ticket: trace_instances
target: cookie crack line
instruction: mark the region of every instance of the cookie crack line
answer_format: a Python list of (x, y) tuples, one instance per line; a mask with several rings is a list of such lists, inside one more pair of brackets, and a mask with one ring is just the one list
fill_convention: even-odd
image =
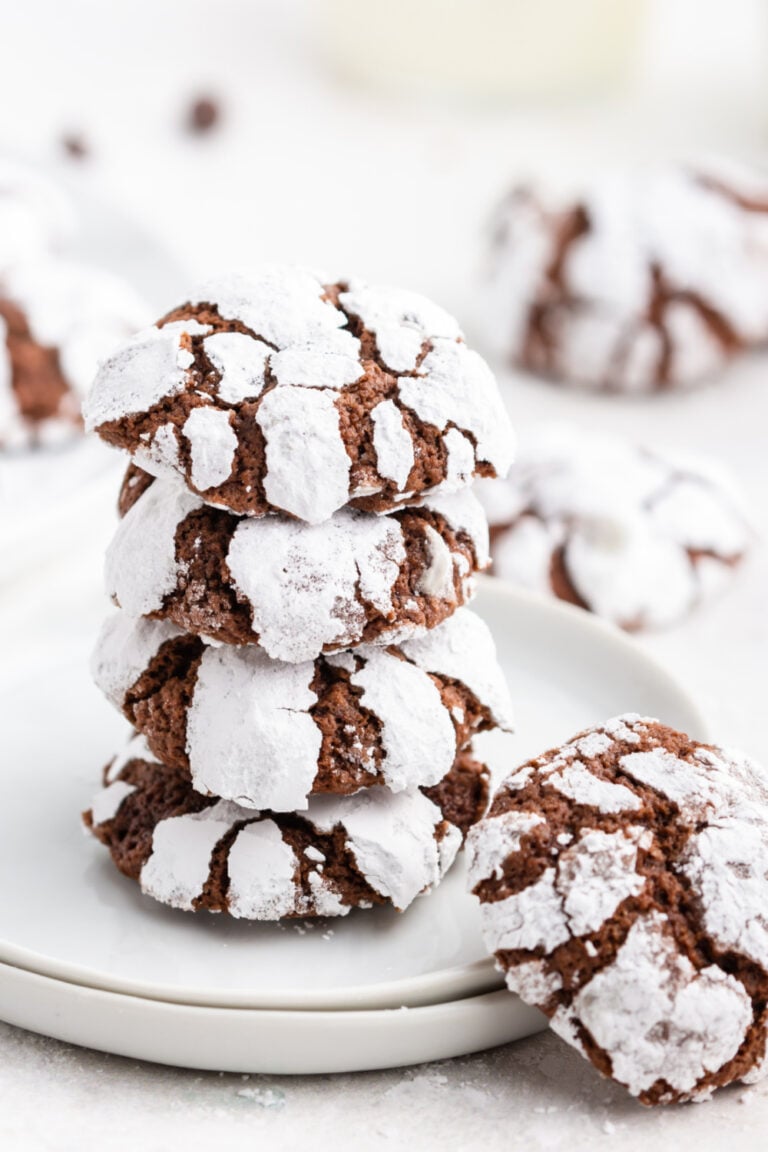
[(498, 791), (488, 816), (470, 834), (470, 888), (480, 900), (484, 935), (512, 990), (547, 1014), (555, 1031), (578, 1049), (604, 1074), (620, 1081), (645, 1104), (704, 1098), (718, 1087), (737, 1079), (752, 1080), (768, 1071), (768, 919), (761, 910), (768, 900), (768, 776), (752, 761), (714, 745), (704, 745), (653, 720), (629, 714), (582, 733), (516, 770)]

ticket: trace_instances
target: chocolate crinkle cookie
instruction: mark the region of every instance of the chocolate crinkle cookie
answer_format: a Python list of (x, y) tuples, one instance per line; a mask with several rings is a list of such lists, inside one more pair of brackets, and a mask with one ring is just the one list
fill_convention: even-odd
[(581, 734), (568, 743), (529, 762), (504, 781), (485, 820), (469, 833), (470, 887), (481, 902), (483, 935), (512, 991), (547, 1014), (552, 1028), (597, 1068), (647, 1104), (706, 1099), (715, 1088), (737, 1081), (753, 1082), (767, 1072), (766, 1046), (768, 1007), (768, 774), (741, 754), (700, 743), (652, 719), (627, 714)]
[(163, 621), (135, 619), (118, 612), (105, 622), (92, 663), (95, 682), (146, 738), (150, 750), (161, 762), (190, 776), (195, 791), (235, 801), (247, 807), (286, 811), (304, 807), (309, 793), (350, 794), (365, 786), (384, 785), (394, 792), (436, 784), (450, 772), (457, 755), (477, 730), (498, 727), (511, 731), (511, 704), (488, 627), (473, 612), (462, 609), (434, 630), (394, 648), (365, 646), (294, 664), (271, 660), (258, 646), (214, 646)]
[(588, 435), (566, 426), (555, 426), (530, 436), (507, 481), (482, 481), (475, 489), (489, 516), (493, 574), (529, 589), (549, 593), (581, 606), (629, 630), (664, 627), (675, 623), (727, 584), (751, 544), (753, 533), (740, 496), (726, 475), (712, 461), (670, 455), (606, 436)]
[(236, 918), (269, 921), (293, 917), (346, 915), (352, 908), (388, 904), (402, 911), (419, 895), (436, 885), (451, 865), (467, 830), (487, 809), (488, 771), (464, 751), (447, 777), (434, 789), (392, 793), (386, 788), (365, 789), (351, 796), (315, 796), (303, 812), (285, 814), (258, 811), (194, 792), (186, 775), (156, 762), (140, 736), (105, 771), (104, 788), (84, 816), (85, 824), (109, 850), (118, 870), (139, 883), (143, 892), (161, 902), (186, 911), (225, 912)]
[(738, 351), (768, 341), (768, 176), (722, 163), (699, 168), (675, 168), (631, 175), (612, 173), (594, 181), (579, 198), (559, 202), (529, 187), (515, 188), (498, 210), (493, 229), (487, 308), (488, 341), (499, 355), (517, 365), (560, 382), (620, 392), (646, 392), (692, 385), (718, 372)]
[(511, 438), (508, 418), (491, 372), (483, 360), (466, 346), (456, 321), (432, 302), (411, 292), (368, 285), (358, 280), (331, 281), (301, 268), (271, 267), (211, 280), (191, 294), (188, 301), (115, 351), (100, 368), (86, 407), (86, 424), (111, 444), (127, 450), (142, 468), (157, 475), (182, 477), (190, 492), (233, 512), (258, 517), (275, 510), (311, 523), (323, 522), (347, 504), (366, 511), (384, 512), (419, 500), (425, 493), (454, 493), (478, 475), (504, 474), (509, 466)]
[(474, 595), (474, 573), (488, 564), (488, 529), (482, 508), (471, 490), (425, 498), (422, 505), (379, 516), (343, 508), (324, 524), (312, 525), (275, 514), (264, 518), (239, 517), (206, 504), (176, 477), (133, 486), (123, 506), (130, 505), (106, 554), (107, 591), (130, 616), (149, 615), (172, 621), (185, 630), (230, 644), (260, 644), (271, 658), (292, 662), (314, 659), (320, 653), (368, 642), (394, 644), (436, 626)]
[[(146, 308), (131, 288), (118, 277), (89, 265), (43, 256), (0, 272), (0, 448), (16, 448), (65, 440), (82, 430), (81, 403), (100, 361), (114, 346), (146, 322)], [(0, 185), (0, 222), (3, 214), (2, 189)]]

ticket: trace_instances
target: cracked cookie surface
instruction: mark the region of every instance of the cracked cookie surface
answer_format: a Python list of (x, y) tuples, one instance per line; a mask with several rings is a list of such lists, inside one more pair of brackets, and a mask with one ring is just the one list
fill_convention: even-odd
[(196, 791), (251, 807), (287, 811), (305, 807), (309, 793), (351, 794), (366, 786), (384, 785), (394, 792), (436, 784), (448, 774), (457, 756), (476, 731), (498, 727), (511, 730), (511, 704), (489, 630), (475, 614), (463, 608), (437, 628), (398, 647), (363, 646), (294, 665), (272, 660), (257, 647), (212, 646), (166, 622), (115, 614), (103, 626), (92, 664), (95, 682), (147, 740), (150, 750), (161, 762), (188, 775)]
[(554, 1030), (583, 1054), (604, 1075), (619, 1081), (646, 1105), (705, 1098), (716, 1088), (736, 1080), (751, 1082), (767, 1072), (766, 1045), (768, 1014), (768, 773), (742, 755), (696, 741), (655, 721), (628, 714), (585, 732), (514, 771), (497, 792), (488, 815), (469, 835), (470, 886), (481, 902), (484, 940), (494, 954), (511, 990), (546, 1013)]
[(320, 652), (351, 647), (363, 642), (397, 643), (435, 627), (474, 595), (474, 573), (488, 565), (487, 521), (478, 500), (468, 489), (449, 496), (428, 497), (422, 505), (379, 516), (344, 508), (323, 524), (311, 525), (274, 514), (263, 518), (239, 517), (207, 505), (177, 479), (159, 479), (147, 485), (135, 484), (123, 506), (129, 506), (106, 553), (107, 591), (130, 616), (149, 615), (173, 621), (184, 630), (230, 644), (259, 643), (272, 658), (293, 662), (315, 658)]
[(139, 883), (144, 894), (182, 910), (225, 912), (240, 919), (269, 920), (294, 917), (346, 915), (351, 909), (389, 903), (400, 911), (439, 881), (452, 864), (467, 829), (484, 813), (487, 803), (488, 771), (463, 751), (450, 773), (435, 788), (394, 794), (383, 788), (366, 789), (351, 796), (314, 796), (304, 813), (280, 814), (256, 811), (194, 792), (186, 775), (155, 761), (140, 736), (105, 770), (104, 788), (84, 816), (85, 824), (109, 850), (118, 870)]
[(247, 274), (230, 275), (204, 284), (183, 305), (116, 351), (100, 369), (85, 408), (87, 425), (112, 444), (128, 450), (137, 464), (156, 475), (178, 474), (205, 502), (257, 518), (275, 510), (315, 524), (326, 520), (345, 505), (381, 513), (418, 500), (422, 494), (456, 492), (478, 475), (505, 474), (511, 458), (511, 430), (493, 375), (481, 357), (467, 347), (456, 321), (432, 302), (412, 292), (367, 285), (357, 280), (329, 282), (301, 268), (266, 267)]

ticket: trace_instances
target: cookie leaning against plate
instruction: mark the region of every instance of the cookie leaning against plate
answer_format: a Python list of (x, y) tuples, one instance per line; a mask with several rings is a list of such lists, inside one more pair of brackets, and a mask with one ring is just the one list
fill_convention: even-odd
[(257, 646), (213, 646), (165, 621), (130, 618), (120, 611), (105, 621), (91, 665), (96, 683), (145, 738), (152, 753), (163, 763), (188, 775), (196, 791), (255, 808), (289, 811), (305, 806), (309, 793), (349, 794), (367, 786), (384, 785), (394, 792), (437, 784), (450, 770), (458, 754), (476, 731), (498, 727), (511, 730), (511, 703), (490, 632), (480, 617), (462, 608), (437, 628), (398, 647), (363, 646), (293, 665), (271, 659)]
[(726, 474), (711, 461), (648, 450), (618, 438), (585, 434), (581, 429), (556, 426), (531, 435), (507, 481), (483, 481), (475, 488), (490, 520), (493, 575), (577, 604), (629, 630), (664, 627), (676, 622), (713, 595), (731, 579), (752, 542), (753, 533), (744, 510), (742, 498)]
[(489, 344), (505, 359), (559, 382), (619, 392), (647, 392), (691, 386), (716, 373), (740, 350), (768, 341), (768, 175), (721, 162), (694, 170), (674, 167), (647, 173), (611, 173), (595, 179), (579, 197), (559, 201), (530, 188), (516, 188), (499, 209), (494, 225), (485, 318)]
[(275, 510), (319, 524), (347, 504), (369, 511), (389, 511), (428, 492), (453, 492), (469, 484), (475, 475), (505, 474), (511, 458), (509, 422), (493, 376), (484, 361), (466, 346), (456, 321), (431, 301), (408, 291), (370, 286), (356, 280), (330, 282), (302, 268), (269, 267), (210, 280), (173, 312), (116, 351), (99, 371), (86, 406), (87, 426), (114, 445), (128, 450), (140, 466), (159, 475), (177, 474), (207, 502), (255, 517)]
[(483, 935), (511, 989), (546, 1013), (554, 1030), (607, 1075), (648, 1105), (705, 1098), (716, 1088), (737, 1080), (751, 1082), (768, 1072), (768, 773), (738, 753), (699, 743), (655, 721), (628, 714), (590, 730), (519, 768), (499, 788), (487, 818), (469, 833), (470, 887), (481, 901)]
[(107, 589), (117, 603), (131, 615), (150, 615), (171, 620), (185, 630), (231, 644), (259, 643), (272, 658), (293, 662), (314, 659), (320, 652), (350, 647), (365, 642), (393, 644), (436, 626), (474, 595), (474, 573), (488, 564), (487, 522), (477, 498), (468, 489), (450, 496), (427, 498), (421, 506), (379, 516), (342, 508), (328, 522), (315, 526), (275, 514), (262, 518), (238, 517), (205, 504), (177, 479), (164, 479), (131, 489), (135, 500), (121, 521), (106, 556)]
[(154, 899), (184, 910), (226, 912), (239, 919), (272, 920), (288, 917), (347, 915), (351, 908), (390, 904), (402, 911), (419, 895), (436, 885), (451, 866), (467, 829), (486, 811), (488, 771), (463, 751), (449, 775), (436, 788), (393, 794), (384, 788), (365, 789), (349, 797), (313, 797), (306, 812), (295, 814), (261, 813), (193, 792), (187, 776), (156, 762), (140, 736), (105, 770), (105, 787), (84, 817), (85, 823), (109, 850), (117, 867)]
[(17, 448), (33, 444), (63, 441), (82, 430), (81, 403), (100, 362), (116, 344), (147, 322), (147, 308), (128, 284), (106, 270), (68, 260), (43, 257), (16, 265), (0, 275), (0, 448)]

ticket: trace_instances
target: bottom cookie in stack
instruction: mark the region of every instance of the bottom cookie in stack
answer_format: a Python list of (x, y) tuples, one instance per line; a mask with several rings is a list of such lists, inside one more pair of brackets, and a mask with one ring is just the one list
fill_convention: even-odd
[(144, 738), (138, 735), (104, 771), (104, 787), (84, 816), (85, 824), (109, 850), (118, 870), (139, 883), (143, 892), (161, 902), (183, 910), (225, 912), (237, 918), (268, 921), (291, 917), (347, 915), (351, 908), (390, 904), (401, 911), (440, 881), (454, 861), (468, 829), (486, 813), (489, 771), (472, 757), (471, 749), (462, 749), (448, 775), (434, 787), (394, 793), (382, 785), (345, 796), (313, 795), (304, 811), (289, 814), (259, 811), (195, 792), (186, 773), (165, 766), (152, 756)]

